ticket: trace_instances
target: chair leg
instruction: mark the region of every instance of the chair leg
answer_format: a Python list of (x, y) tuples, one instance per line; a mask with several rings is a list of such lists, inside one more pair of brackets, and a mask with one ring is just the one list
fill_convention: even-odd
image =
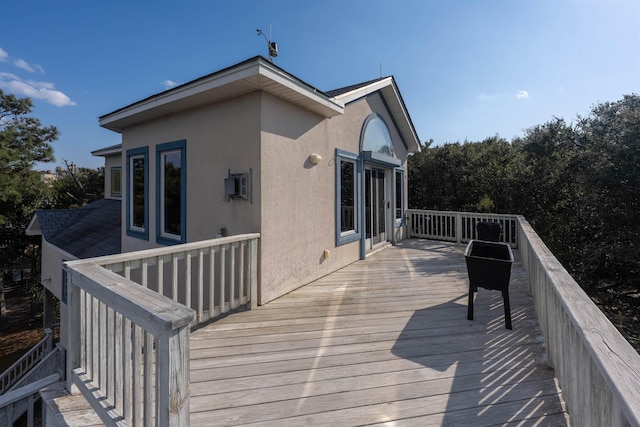
[(512, 328), (511, 316), (510, 307), (510, 303), (508, 290), (506, 290), (502, 292), (503, 297), (503, 301), (505, 316), (505, 324), (506, 328), (511, 330)]
[(469, 287), (468, 308), (468, 312), (467, 319), (469, 320), (473, 320), (473, 304), (474, 294), (476, 290), (478, 289), (470, 284)]

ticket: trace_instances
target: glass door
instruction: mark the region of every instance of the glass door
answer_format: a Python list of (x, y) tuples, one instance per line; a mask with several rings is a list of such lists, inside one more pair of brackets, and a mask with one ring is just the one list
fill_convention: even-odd
[(385, 170), (366, 167), (365, 170), (365, 226), (366, 250), (370, 250), (379, 244), (386, 241), (386, 226), (387, 222), (386, 213), (386, 201), (385, 197), (386, 191), (386, 175)]

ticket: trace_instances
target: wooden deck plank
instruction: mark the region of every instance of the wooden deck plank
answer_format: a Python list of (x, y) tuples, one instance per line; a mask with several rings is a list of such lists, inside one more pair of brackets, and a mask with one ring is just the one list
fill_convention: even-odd
[(513, 330), (505, 330), (501, 293), (481, 289), (476, 296), (474, 321), (466, 320), (467, 278), (462, 245), (418, 240), (409, 240), (307, 285), (256, 310), (236, 313), (191, 333), (191, 425), (368, 425), (567, 425), (563, 404), (554, 380), (553, 371), (547, 367), (544, 349), (527, 289), (526, 277), (516, 259), (510, 284)]

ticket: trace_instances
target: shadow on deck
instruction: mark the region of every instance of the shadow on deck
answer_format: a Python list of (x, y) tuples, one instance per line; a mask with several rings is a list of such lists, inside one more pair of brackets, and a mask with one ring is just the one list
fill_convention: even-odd
[(566, 415), (552, 370), (547, 366), (543, 341), (527, 289), (527, 279), (516, 250), (510, 285), (513, 330), (505, 330), (501, 293), (479, 289), (475, 302), (475, 321), (466, 320), (468, 281), (462, 245), (422, 240), (407, 240), (316, 281), (253, 311), (236, 313), (191, 334), (191, 425), (232, 425), (255, 424), (267, 426), (335, 425), (441, 425), (464, 426), (515, 425), (567, 425)]

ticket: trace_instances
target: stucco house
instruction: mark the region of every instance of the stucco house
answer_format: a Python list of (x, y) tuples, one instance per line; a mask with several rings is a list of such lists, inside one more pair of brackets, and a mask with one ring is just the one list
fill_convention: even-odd
[(52, 296), (62, 300), (61, 316), (65, 316), (66, 291), (61, 263), (65, 261), (198, 241), (225, 235), (259, 232), (258, 304), (264, 304), (303, 285), (343, 267), (405, 237), (404, 217), (407, 206), (407, 184), (406, 165), (408, 154), (420, 149), (418, 137), (393, 76), (326, 92), (318, 90), (264, 58), (256, 57), (139, 101), (98, 118), (100, 126), (121, 134), (123, 143), (92, 152), (105, 158), (105, 199), (76, 210), (37, 211), (26, 232), (43, 237), (42, 276), (50, 304)]

